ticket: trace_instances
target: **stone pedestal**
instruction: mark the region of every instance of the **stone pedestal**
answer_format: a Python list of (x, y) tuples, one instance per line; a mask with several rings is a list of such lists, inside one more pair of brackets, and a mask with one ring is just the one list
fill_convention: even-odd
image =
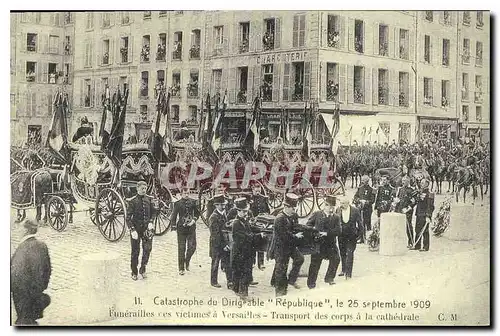
[(475, 226), (474, 220), (475, 216), (474, 214), (477, 210), (472, 204), (462, 203), (452, 203), (450, 209), (450, 223), (448, 228), (444, 235), (448, 238), (452, 240), (463, 241), (471, 240), (472, 238), (473, 230)]
[(81, 256), (79, 266), (78, 291), (80, 295), (80, 299), (77, 306), (77, 311), (78, 321), (82, 323), (94, 323), (101, 322), (113, 319), (110, 315), (110, 308), (116, 307), (118, 296), (119, 272), (119, 254), (115, 253), (94, 253)]
[(403, 214), (392, 212), (382, 213), (380, 221), (380, 240), (379, 255), (394, 256), (404, 255), (407, 251), (406, 216)]

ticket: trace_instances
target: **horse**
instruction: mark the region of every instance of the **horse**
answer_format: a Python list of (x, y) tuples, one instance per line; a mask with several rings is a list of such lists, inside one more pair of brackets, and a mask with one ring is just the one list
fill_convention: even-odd
[(473, 195), (473, 199), (472, 203), (473, 205), (477, 196), (477, 187), (479, 184), (481, 191), (481, 202), (483, 202), (483, 187), (480, 182), (482, 178), (479, 170), (469, 167), (461, 167), (457, 169), (456, 177), (456, 185), (455, 196), (457, 203), (459, 200), (460, 191), (463, 189), (463, 198), (464, 204), (466, 201), (466, 196), (472, 186)]
[(436, 184), (437, 193), (441, 195), (442, 187), (442, 183), (445, 177), (446, 173), (446, 167), (445, 163), (443, 159), (440, 155), (434, 155), (430, 160), (430, 164), (428, 170), (431, 180), (431, 187), (430, 191), (434, 189), (434, 181)]
[(455, 159), (451, 159), (446, 168), (445, 177), (448, 182), (448, 188), (447, 192), (449, 193), (453, 193), (455, 189), (455, 184), (457, 177), (457, 172), (459, 168), (459, 166)]

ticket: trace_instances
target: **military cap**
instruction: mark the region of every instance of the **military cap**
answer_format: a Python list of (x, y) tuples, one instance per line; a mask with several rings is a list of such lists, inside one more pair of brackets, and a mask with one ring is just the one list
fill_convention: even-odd
[(295, 208), (297, 205), (299, 198), (300, 197), (293, 193), (287, 193), (285, 196), (284, 205), (286, 206)]
[(215, 195), (212, 199), (214, 205), (218, 205), (216, 204), (222, 205), (226, 205), (228, 202), (224, 195), (222, 194), (217, 194), (219, 195)]
[(240, 211), (248, 211), (250, 207), (246, 198), (244, 197), (239, 197), (241, 198), (237, 198), (234, 202), (235, 208)]

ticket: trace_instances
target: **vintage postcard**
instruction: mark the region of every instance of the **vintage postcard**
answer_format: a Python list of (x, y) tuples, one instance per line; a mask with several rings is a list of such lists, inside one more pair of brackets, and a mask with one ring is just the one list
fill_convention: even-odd
[(163, 325), (490, 326), (490, 15), (488, 11), (268, 11), (169, 11), (11, 12), (10, 66), (11, 138), (10, 165), (11, 203), (11, 324), (16, 326)]

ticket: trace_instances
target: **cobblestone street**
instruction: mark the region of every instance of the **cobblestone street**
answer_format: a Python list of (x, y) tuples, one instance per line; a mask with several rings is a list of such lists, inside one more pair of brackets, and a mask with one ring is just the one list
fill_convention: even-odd
[[(131, 281), (129, 268), (130, 244), (128, 236), (116, 243), (107, 242), (83, 211), (75, 214), (75, 223), (69, 224), (64, 232), (57, 232), (49, 227), (42, 227), (39, 232), (40, 239), (46, 242), (49, 248), (53, 270), (47, 293), (52, 297), (52, 304), (45, 310), (44, 318), (39, 321), (41, 325), (77, 324), (76, 307), (78, 305), (79, 291), (78, 277), (79, 257), (88, 253), (101, 252), (115, 252), (120, 255), (119, 296), (118, 309), (132, 308), (134, 296), (152, 297), (157, 295), (175, 297), (194, 297), (207, 300), (211, 297), (236, 297), (225, 286), (224, 274), (220, 272), (219, 281), (223, 287), (219, 289), (211, 287), (209, 282), (210, 260), (208, 253), (209, 230), (200, 222), (197, 226), (198, 249), (193, 258), (190, 272), (183, 276), (178, 275), (176, 237), (175, 232), (169, 232), (163, 236), (154, 238), (152, 255), (148, 267), (148, 280)], [(484, 250), (489, 253), (489, 195), (485, 200), (484, 206), (476, 205), (474, 209), (477, 220), (469, 226), (474, 233), (472, 241), (453, 241), (444, 237), (438, 238), (431, 236), (430, 252), (426, 253), (411, 251), (400, 257), (391, 257), (381, 256), (376, 252), (369, 252), (367, 245), (358, 245), (355, 254), (354, 274), (350, 286), (356, 283), (360, 286), (365, 286), (367, 278), (379, 274), (391, 274), (396, 277), (406, 273), (405, 268), (424, 262), (431, 262), (445, 256), (450, 258), (461, 253)], [(273, 268), (274, 262), (267, 262), (265, 270), (254, 269), (254, 279), (260, 283), (250, 289), (250, 296), (265, 299), (274, 297), (274, 290), (269, 284)], [(22, 233), (21, 224), (16, 224), (11, 219), (11, 254), (16, 249)], [(291, 289), (290, 294), (307, 295), (311, 293), (305, 285), (305, 278), (299, 278), (300, 289)], [(338, 279), (336, 286), (327, 291), (342, 291), (342, 286), (347, 286), (343, 279)], [(314, 291), (321, 294), (327, 287), (318, 280), (318, 288)], [(436, 195), (436, 211), (446, 196)], [(436, 274), (436, 268), (427, 268), (429, 278)], [(319, 280), (326, 269), (326, 261), (321, 268)], [(349, 190), (347, 194), (352, 195), (354, 190)], [(34, 214), (28, 211), (28, 217)]]

